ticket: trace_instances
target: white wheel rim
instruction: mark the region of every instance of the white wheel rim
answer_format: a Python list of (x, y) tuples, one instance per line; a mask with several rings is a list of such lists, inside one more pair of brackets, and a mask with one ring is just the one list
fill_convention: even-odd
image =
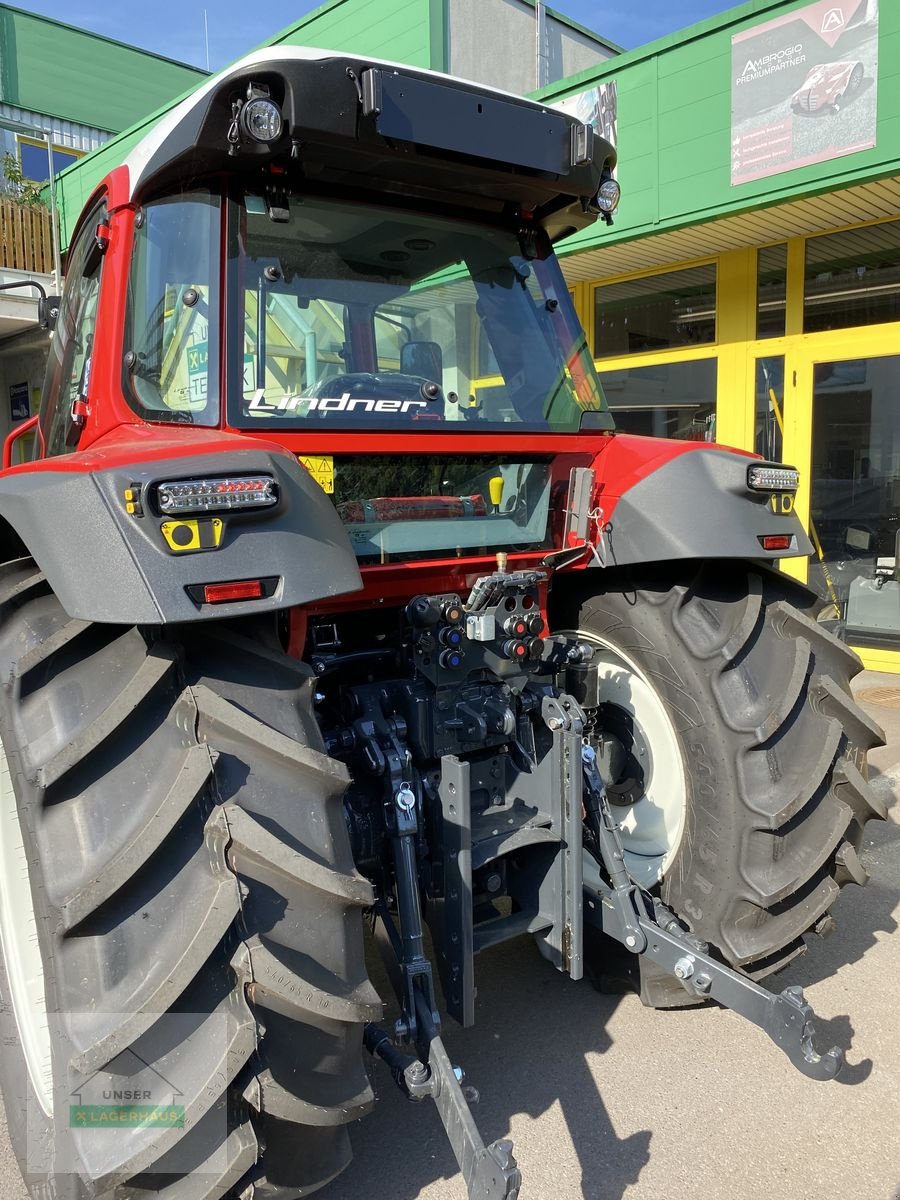
[(21, 830), (17, 804), (6, 754), (0, 743), (0, 940), (12, 1006), (32, 1088), (45, 1114), (52, 1117), (53, 1102), (51, 1040), (47, 1009), (44, 975), (27, 861)]
[(649, 751), (649, 763), (641, 762), (644, 772), (643, 795), (626, 807), (612, 806), (612, 812), (618, 823), (625, 854), (625, 865), (636, 882), (650, 888), (663, 879), (680, 847), (686, 823), (687, 795), (685, 764), (674, 726), (660, 696), (644, 672), (628, 655), (586, 632), (575, 635), (596, 650), (590, 666), (598, 669), (599, 702), (616, 705), (631, 717)]

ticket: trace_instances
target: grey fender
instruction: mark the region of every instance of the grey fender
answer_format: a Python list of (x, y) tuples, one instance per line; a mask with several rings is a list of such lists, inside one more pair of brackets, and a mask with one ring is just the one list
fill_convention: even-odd
[[(255, 449), (191, 455), (85, 471), (66, 469), (66, 460), (52, 460), (36, 469), (0, 474), (0, 516), (6, 524), (0, 541), (11, 558), (23, 551), (35, 559), (67, 613), (73, 618), (110, 623), (158, 624), (257, 614), (360, 590), (362, 582), (355, 556), (334, 507), (319, 486), (292, 456)], [(225, 523), (220, 548), (190, 552), (172, 552), (161, 532), (163, 517), (154, 507), (155, 485), (165, 480), (261, 474), (273, 475), (278, 485), (278, 505), (254, 512), (218, 513)], [(192, 597), (188, 589), (197, 585), (265, 578), (272, 594), (260, 599), (207, 605)], [(144, 515), (135, 517), (126, 511), (125, 490), (139, 486)]]
[[(621, 495), (605, 525), (608, 565), (701, 558), (737, 558), (769, 560), (809, 554), (813, 548), (802, 525), (792, 508), (792, 501), (776, 500), (773, 511), (772, 494), (753, 491), (747, 485), (747, 469), (757, 460), (715, 446), (681, 454), (670, 459)], [(766, 534), (791, 534), (792, 543), (788, 550), (765, 551), (759, 539)], [(780, 510), (791, 505), (788, 513)]]

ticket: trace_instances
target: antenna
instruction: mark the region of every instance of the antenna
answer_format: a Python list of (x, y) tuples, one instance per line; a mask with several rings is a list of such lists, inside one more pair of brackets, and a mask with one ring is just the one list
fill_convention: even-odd
[(204, 6), (203, 13), (204, 31), (206, 70), (210, 70), (209, 50), (208, 31), (208, 27), (207, 10)]

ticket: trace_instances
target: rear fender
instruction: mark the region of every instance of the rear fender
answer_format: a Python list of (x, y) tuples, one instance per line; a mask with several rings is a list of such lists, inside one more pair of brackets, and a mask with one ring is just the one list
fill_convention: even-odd
[[(122, 455), (73, 455), (12, 469), (0, 475), (0, 548), (8, 559), (26, 553), (34, 558), (70, 617), (108, 623), (159, 624), (258, 614), (359, 590), (363, 584), (349, 540), (329, 499), (292, 455), (256, 445), (249, 449), (230, 448), (211, 453), (179, 453), (141, 462)], [(164, 480), (270, 474), (277, 482), (278, 504), (258, 511), (217, 513), (223, 523), (220, 547), (190, 551), (172, 550), (162, 532), (163, 519), (154, 504), (156, 484)], [(199, 602), (187, 590), (191, 586), (256, 579), (271, 581), (272, 594), (264, 598), (211, 605)], [(139, 515), (128, 515), (126, 489), (140, 493)]]
[[(737, 558), (767, 560), (808, 555), (813, 548), (793, 508), (793, 497), (754, 491), (747, 486), (747, 471), (758, 456), (709, 444), (667, 442), (658, 439), (616, 434), (594, 462), (609, 565), (705, 558)], [(787, 533), (793, 537), (789, 550), (765, 551), (760, 540), (762, 536)]]

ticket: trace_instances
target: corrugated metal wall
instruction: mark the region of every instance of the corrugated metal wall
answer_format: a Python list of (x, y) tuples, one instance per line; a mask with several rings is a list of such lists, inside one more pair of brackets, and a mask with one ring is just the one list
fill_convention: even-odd
[(25, 136), (32, 136), (40, 139), (40, 131), (49, 130), (55, 145), (86, 153), (98, 148), (111, 136), (109, 132), (55, 117), (50, 117), (6, 103), (0, 102), (0, 156), (7, 153), (15, 155), (17, 151), (17, 132), (3, 127), (3, 121), (26, 127), (18, 131)]
[(50, 130), (54, 143), (60, 146), (78, 150), (86, 153), (102, 145), (110, 137), (110, 132), (56, 117), (43, 115), (0, 101), (0, 120), (13, 122), (38, 130)]
[[(537, 87), (535, 65), (535, 13), (533, 5), (521, 0), (448, 0), (448, 59), (450, 73), (521, 94), (532, 91)], [(546, 23), (549, 75), (551, 83), (612, 58), (613, 51), (600, 42), (560, 21), (548, 12)]]

